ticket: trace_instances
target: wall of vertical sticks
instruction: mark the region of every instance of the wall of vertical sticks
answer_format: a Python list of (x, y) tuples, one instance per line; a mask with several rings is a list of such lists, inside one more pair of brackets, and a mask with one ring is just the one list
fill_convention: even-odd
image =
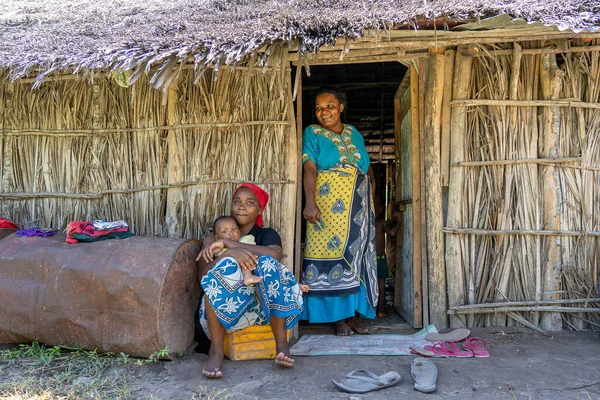
[(453, 144), (449, 190), (450, 203), (459, 207), (449, 207), (445, 229), (449, 306), (452, 326), (474, 326), (523, 324), (538, 330), (553, 330), (569, 327), (577, 329), (600, 325), (599, 273), (600, 253), (600, 48), (596, 42), (574, 40), (549, 48), (538, 42), (514, 43), (495, 46), (458, 48), (453, 91), (451, 132)]
[(93, 81), (65, 76), (52, 77), (35, 89), (30, 81), (10, 82), (0, 75), (0, 157), (0, 216), (11, 219), (24, 227), (36, 226), (63, 229), (72, 220), (126, 220), (137, 235), (199, 238), (205, 235), (214, 218), (230, 212), (232, 190), (241, 182), (254, 182), (266, 189), (273, 199), (265, 211), (265, 223), (281, 231), (285, 250), (292, 253), (295, 214), (296, 150), (296, 132), (291, 102), (289, 68), (257, 68), (239, 67), (235, 71), (222, 67), (217, 77), (211, 68), (198, 78), (191, 69), (183, 69), (166, 91), (154, 90), (143, 77), (127, 88), (120, 87), (111, 76), (96, 76)]

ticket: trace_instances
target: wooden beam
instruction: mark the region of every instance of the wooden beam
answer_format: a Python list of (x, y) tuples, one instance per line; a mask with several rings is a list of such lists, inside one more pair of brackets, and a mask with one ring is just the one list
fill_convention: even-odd
[(444, 93), (445, 57), (444, 53), (438, 53), (439, 47), (436, 52), (432, 52), (428, 60), (427, 95), (424, 105), (424, 140), (423, 145), (424, 149), (425, 181), (425, 210), (426, 216), (428, 272), (429, 277), (430, 315), (430, 321), (442, 330), (448, 326), (447, 305), (446, 274), (444, 258), (444, 246), (442, 229), (443, 225), (442, 190), (441, 184), (440, 151), (441, 147), (440, 139), (442, 108), (442, 102)]
[[(467, 285), (466, 276), (467, 265), (464, 265), (461, 244), (461, 238), (451, 235), (446, 235), (446, 264), (448, 295), (448, 303), (450, 307), (460, 304), (466, 304), (468, 300), (466, 289)], [(463, 214), (464, 183), (465, 175), (459, 168), (452, 168), (449, 177), (448, 209), (446, 225), (451, 228), (462, 226)], [(450, 163), (456, 163), (464, 160), (466, 155), (466, 121), (467, 111), (465, 107), (456, 107), (451, 110), (450, 135)], [(457, 53), (453, 87), (453, 100), (461, 100), (469, 97), (469, 86), (471, 78), (472, 58), (463, 56)], [(450, 321), (451, 327), (464, 327), (466, 320), (462, 317), (453, 317)]]
[(583, 102), (576, 99), (568, 99), (560, 100), (556, 99), (548, 100), (524, 100), (510, 99), (506, 100), (492, 99), (474, 99), (470, 100), (456, 100), (452, 101), (451, 106), (454, 107), (477, 106), (506, 106), (529, 107), (536, 107), (540, 106), (545, 107), (566, 107), (577, 108), (600, 109), (600, 103), (595, 103)]
[(413, 208), (418, 207), (421, 216), (420, 221), (419, 233), (421, 237), (420, 247), (421, 257), (421, 272), (423, 311), (423, 322), (426, 327), (430, 324), (429, 301), (429, 289), (427, 247), (427, 234), (426, 221), (427, 217), (423, 203), (425, 199), (425, 189), (424, 184), (425, 180), (424, 151), (424, 123), (425, 81), (427, 66), (423, 59), (418, 59), (419, 71), (419, 83), (418, 102), (417, 111), (418, 109), (419, 147), (418, 151), (419, 157), (419, 201), (413, 203)]
[(411, 112), (411, 143), (412, 163), (411, 167), (412, 173), (413, 234), (413, 285), (415, 294), (414, 299), (414, 307), (413, 324), (417, 326), (422, 325), (426, 321), (423, 308), (424, 296), (422, 273), (422, 246), (421, 223), (422, 218), (421, 213), (421, 200), (420, 137), (420, 116), (419, 97), (420, 82), (419, 73), (413, 64), (410, 68)]
[[(558, 209), (560, 195), (560, 189), (557, 180), (557, 172), (553, 165), (548, 165), (541, 169), (543, 194), (542, 201), (543, 226), (546, 230), (560, 230), (560, 215)], [(562, 265), (559, 240), (549, 240), (543, 268), (543, 291), (545, 300), (560, 298), (561, 276)], [(559, 69), (556, 60), (556, 55), (552, 54), (543, 55), (540, 65), (540, 78), (542, 97), (547, 100), (555, 100), (559, 98), (562, 87), (564, 72)], [(543, 144), (541, 155), (548, 158), (557, 157), (559, 153), (558, 140), (560, 132), (561, 113), (558, 107), (550, 107), (543, 110), (542, 126)], [(542, 313), (541, 328), (554, 331), (562, 330), (562, 320), (559, 314), (555, 313)]]

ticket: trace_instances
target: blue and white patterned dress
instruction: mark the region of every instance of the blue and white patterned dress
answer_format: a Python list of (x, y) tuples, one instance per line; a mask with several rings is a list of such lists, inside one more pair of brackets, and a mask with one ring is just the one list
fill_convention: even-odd
[[(228, 332), (234, 332), (253, 325), (268, 325), (271, 316), (285, 318), (285, 328), (290, 329), (298, 322), (303, 304), (302, 293), (293, 274), (281, 263), (270, 256), (260, 256), (254, 274), (263, 278), (259, 283), (245, 286), (240, 268), (234, 258), (226, 257), (219, 261), (201, 280), (201, 285), (206, 296), (202, 299), (199, 313), (200, 323), (205, 333), (210, 339), (210, 333), (205, 308), (206, 298), (210, 302), (219, 320)], [(260, 238), (256, 241), (260, 246)]]

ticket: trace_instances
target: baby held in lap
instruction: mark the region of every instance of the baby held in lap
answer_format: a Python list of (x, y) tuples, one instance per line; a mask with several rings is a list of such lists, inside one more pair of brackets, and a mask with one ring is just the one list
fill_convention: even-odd
[[(217, 257), (227, 250), (224, 245), (223, 240), (226, 239), (252, 245), (256, 244), (255, 239), (253, 235), (247, 235), (240, 238), (240, 231), (234, 218), (230, 216), (222, 216), (213, 221), (213, 232), (215, 236), (215, 242), (209, 247), (215, 257)], [(249, 285), (257, 283), (261, 281), (263, 277), (256, 276), (249, 269), (240, 268), (243, 278), (244, 284)]]
[[(214, 257), (217, 257), (225, 252), (227, 249), (224, 244), (223, 240), (226, 239), (252, 245), (256, 244), (255, 239), (253, 235), (246, 235), (240, 238), (240, 230), (234, 218), (230, 216), (222, 216), (213, 221), (213, 232), (215, 236), (215, 242), (210, 245), (209, 250)], [(254, 275), (249, 269), (240, 268), (243, 278), (244, 284), (247, 285), (255, 284), (261, 281), (262, 277)], [(306, 293), (309, 289), (308, 285), (299, 283), (300, 290)]]

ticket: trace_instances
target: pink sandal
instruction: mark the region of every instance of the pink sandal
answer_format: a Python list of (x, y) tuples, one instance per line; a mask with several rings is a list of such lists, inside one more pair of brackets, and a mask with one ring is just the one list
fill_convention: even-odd
[(466, 340), (463, 344), (463, 348), (472, 352), (474, 357), (483, 358), (489, 357), (489, 353), (487, 349), (487, 343), (485, 339), (473, 337)]
[(429, 345), (425, 345), (424, 349), (434, 352), (437, 355), (449, 357), (458, 357), (462, 358), (473, 357), (473, 352), (466, 350), (460, 350), (457, 345), (453, 342), (445, 341), (441, 341), (434, 344), (433, 346)]

